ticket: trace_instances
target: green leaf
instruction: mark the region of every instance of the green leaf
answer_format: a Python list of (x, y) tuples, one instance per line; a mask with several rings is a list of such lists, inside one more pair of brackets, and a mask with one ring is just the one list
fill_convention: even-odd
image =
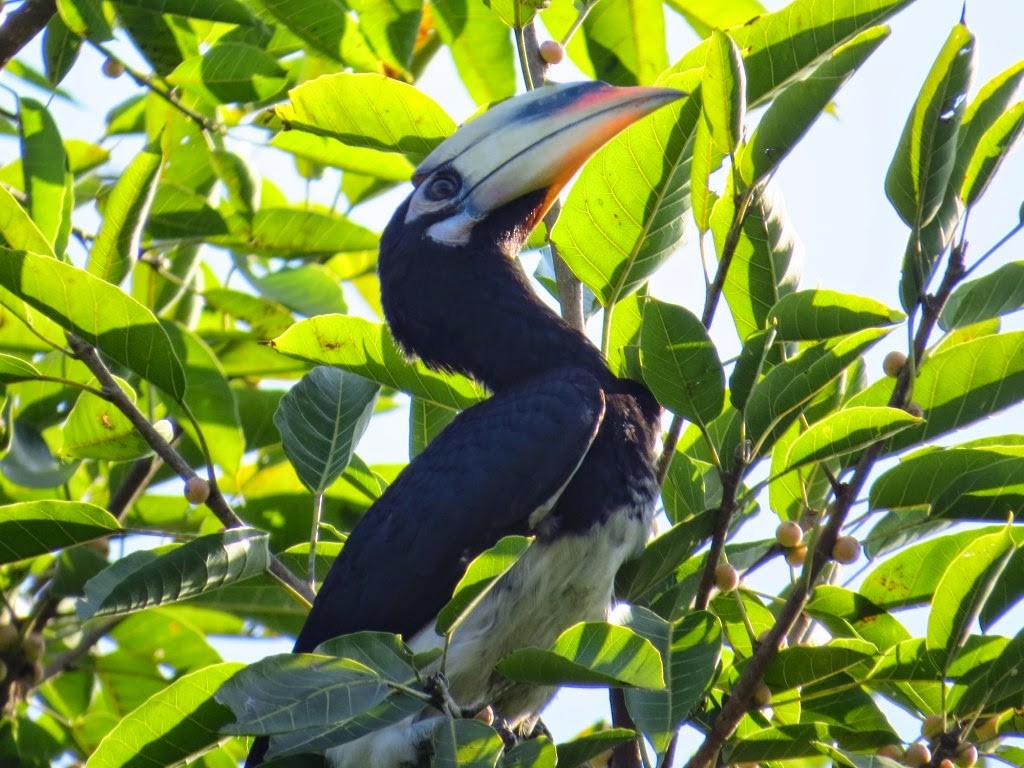
[(786, 472), (806, 464), (817, 462), (859, 451), (878, 441), (883, 440), (907, 428), (921, 424), (922, 420), (900, 409), (885, 407), (853, 407), (831, 414), (816, 422), (789, 444), (784, 464)]
[(6, 384), (30, 380), (37, 378), (42, 375), (37, 368), (30, 363), (17, 357), (0, 352), (0, 384)]
[(522, 536), (504, 536), (492, 547), (484, 551), (471, 562), (455, 588), (451, 599), (438, 613), (435, 628), (438, 634), (446, 635), (450, 632), (457, 630), (458, 626), (491, 590), (502, 576), (509, 571), (528, 549), (532, 540)]
[(528, 740), (520, 742), (504, 753), (500, 764), (502, 768), (556, 768), (558, 758), (555, 745), (545, 736), (531, 736)]
[(784, 341), (821, 340), (853, 333), (864, 329), (891, 325), (901, 321), (906, 317), (900, 312), (889, 308), (871, 298), (822, 289), (810, 289), (794, 292), (782, 297), (769, 312), (768, 321), (776, 330), (777, 338)]
[(162, 158), (158, 148), (150, 146), (138, 153), (120, 176), (105, 206), (102, 226), (90, 253), (88, 272), (115, 285), (119, 284), (130, 271), (138, 256), (141, 233), (155, 195)]
[(410, 404), (409, 425), (410, 439), (409, 454), (411, 458), (415, 458), (452, 420), (456, 414), (455, 410), (416, 397), (412, 397)]
[(590, 60), (599, 79), (614, 85), (651, 85), (668, 65), (665, 43), (665, 23), (663, 5), (659, 0), (634, 0), (627, 3), (599, 3), (592, 8), (585, 18), (582, 29)]
[(68, 73), (77, 59), (82, 43), (81, 38), (70, 31), (60, 16), (55, 14), (47, 24), (43, 40), (44, 71), (50, 82), (55, 86), (61, 82)]
[(852, 641), (833, 641), (833, 643), (821, 646), (798, 646), (781, 649), (766, 671), (763, 680), (774, 691), (788, 690), (820, 682), (850, 670), (866, 662), (873, 662), (878, 652), (871, 643)]
[(797, 357), (773, 368), (752, 389), (744, 411), (748, 437), (759, 451), (767, 450), (771, 445), (799, 415), (815, 396), (872, 346), (889, 332), (882, 329), (866, 329), (855, 334), (816, 344), (806, 349)]
[(56, 124), (46, 107), (33, 99), (21, 98), (19, 110), (24, 188), (28, 201), (27, 210), (43, 236), (58, 256), (63, 256), (71, 226), (71, 212), (74, 204), (72, 179), (67, 169), (67, 156)]
[(746, 111), (746, 76), (740, 51), (729, 35), (716, 29), (711, 32), (707, 53), (707, 60), (701, 82), (701, 94), (704, 117), (711, 129), (711, 135), (718, 150), (731, 155), (736, 149), (741, 139)]
[(444, 44), (449, 48), (461, 81), (475, 102), (481, 105), (498, 101), (513, 95), (517, 86), (514, 49), (507, 28), (496, 14), (483, 3), (465, 3), (458, 0), (432, 0), (430, 5), (435, 26)]
[(383, 4), (375, 0), (349, 0), (349, 4), (359, 17), (359, 30), (377, 57), (384, 62), (386, 67), (401, 75), (402, 79), (409, 81), (413, 79), (410, 68), (422, 16), (423, 4), (420, 0), (393, 0)]
[(0, 184), (0, 238), (10, 247), (17, 250), (27, 250), (49, 256), (55, 256), (52, 245), (46, 238), (29, 215), (5, 187)]
[(995, 582), (1006, 566), (1014, 549), (1014, 542), (1010, 535), (1010, 527), (1006, 526), (998, 533), (978, 537), (961, 550), (957, 558), (945, 572), (936, 589), (928, 619), (927, 644), (929, 649), (944, 649), (947, 654), (947, 668), (959, 650), (989, 595)]
[(663, 753), (679, 727), (699, 705), (716, 676), (722, 650), (722, 628), (717, 618), (706, 611), (693, 612), (676, 623), (667, 622), (652, 611), (638, 607), (632, 607), (624, 624), (653, 643), (661, 655), (664, 668), (668, 672), (665, 690), (654, 691), (631, 689), (625, 691), (626, 705), (637, 726), (651, 742), (659, 753)]
[[(723, 292), (741, 340), (746, 341), (753, 334), (765, 329), (769, 312), (783, 296), (793, 291), (799, 280), (800, 244), (791, 227), (779, 189), (774, 183), (765, 182), (753, 195), (738, 230), (731, 262), (723, 287)], [(710, 223), (718, 253), (724, 253), (728, 244), (733, 242), (736, 215), (734, 191), (731, 180), (712, 210)]]
[(279, 94), (287, 84), (287, 73), (269, 53), (255, 47), (238, 43), (225, 43), (221, 42), (200, 55), (184, 60), (167, 78), (168, 82), (196, 95), (213, 104), (223, 104), (241, 102), (262, 102)]
[(931, 603), (940, 581), (947, 570), (965, 548), (980, 535), (992, 533), (998, 529), (987, 528), (980, 531), (973, 530), (931, 539), (903, 549), (879, 565), (866, 577), (859, 590), (862, 595), (881, 608), (886, 609), (926, 603)]
[(186, 382), (182, 366), (166, 333), (149, 310), (106, 282), (80, 269), (45, 256), (0, 247), (0, 284), (71, 332), (76, 333), (114, 359), (179, 399), (184, 395)]
[(957, 155), (955, 168), (951, 178), (951, 185), (954, 192), (959, 190), (966, 173), (968, 164), (974, 156), (982, 138), (1002, 115), (1006, 113), (1024, 77), (1024, 60), (1013, 64), (986, 83), (966, 108), (958, 135)]
[(433, 730), (431, 768), (495, 768), (504, 748), (502, 739), (496, 731), (486, 723), (473, 719), (441, 718)]
[(339, 313), (344, 314), (347, 309), (342, 288), (336, 276), (326, 267), (320, 264), (305, 264), (297, 266), (275, 270), (260, 278), (252, 278), (251, 282), (266, 297), (279, 303), (300, 314), (311, 316)]
[[(728, 31), (738, 48), (743, 52), (747, 81), (747, 99), (750, 106), (759, 104), (771, 97), (783, 86), (799, 77), (815, 66), (828, 54), (866, 29), (878, 24), (909, 4), (912, 0), (842, 0), (824, 5), (814, 0), (794, 0), (778, 11), (757, 15), (749, 12), (749, 3), (713, 3), (715, 12), (725, 14), (736, 13), (737, 23)], [(705, 40), (685, 54), (668, 72), (673, 73), (700, 69), (706, 59), (709, 42)]]
[(625, 627), (598, 622), (575, 624), (561, 634), (550, 650), (532, 647), (516, 650), (497, 664), (495, 669), (511, 680), (536, 685), (557, 685), (639, 687), (659, 690), (664, 687), (661, 656), (651, 643)]
[(897, 619), (862, 595), (841, 587), (829, 585), (819, 585), (806, 608), (807, 614), (820, 622), (834, 637), (863, 638), (880, 650), (892, 648), (902, 641), (910, 639), (910, 634)]
[[(412, 666), (395, 664), (393, 655), (386, 669), (373, 668), (354, 658), (336, 658), (322, 655), (289, 653), (268, 657), (241, 670), (217, 692), (216, 699), (234, 712), (237, 721), (223, 728), (225, 733), (273, 735), (267, 757), (326, 749), (397, 721), (423, 708), (424, 702), (421, 698), (392, 690), (392, 683), (411, 688), (417, 681)], [(378, 646), (360, 654), (364, 659), (377, 658), (385, 648), (374, 633), (358, 633), (355, 644)], [(396, 670), (401, 672), (398, 680), (390, 675)]]
[(285, 452), (303, 483), (315, 494), (322, 494), (341, 474), (351, 459), (355, 446), (369, 424), (379, 390), (377, 385), (359, 376), (334, 368), (319, 366), (311, 371), (282, 397), (273, 420), (280, 432)]
[(641, 555), (625, 563), (616, 578), (616, 592), (631, 601), (636, 601), (694, 555), (696, 551), (711, 534), (713, 527), (713, 514), (704, 514), (702, 509), (702, 514), (674, 525), (669, 530), (650, 541)]
[(700, 320), (684, 308), (649, 298), (644, 304), (641, 332), (641, 358), (644, 380), (661, 403), (675, 414), (682, 416), (697, 424), (706, 424), (721, 413), (724, 403), (724, 373), (714, 345)]
[(975, 44), (974, 35), (962, 24), (957, 24), (952, 30), (930, 70), (905, 126), (885, 180), (886, 193), (902, 220), (913, 229), (924, 227), (938, 212), (948, 185), (956, 157), (957, 135), (966, 104), (966, 95), (973, 72)]
[(714, 29), (726, 29), (739, 26), (755, 18), (766, 10), (758, 0), (732, 0), (726, 4), (715, 0), (668, 0), (668, 5), (681, 14), (698, 35), (705, 39)]
[(742, 179), (748, 186), (759, 182), (775, 169), (827, 108), (841, 87), (888, 36), (889, 29), (879, 26), (866, 30), (850, 41), (834, 49), (829, 56), (806, 77), (790, 85), (775, 98), (765, 112), (750, 138), (738, 154), (736, 164)]
[(383, 386), (402, 390), (435, 404), (460, 410), (483, 398), (482, 390), (465, 378), (434, 373), (421, 364), (407, 362), (384, 326), (351, 316), (341, 315), (327, 315), (300, 321), (270, 343), (279, 352), (326, 365), (334, 365), (377, 382)]
[[(63, 428), (63, 444), (59, 452), (62, 457), (99, 459), (113, 461), (122, 461), (140, 458), (150, 454), (153, 450), (136, 431), (129, 419), (108, 401), (89, 392), (82, 392), (69, 414)], [(115, 381), (134, 404), (136, 400), (135, 390), (125, 381), (115, 377)], [(89, 383), (98, 389), (98, 383), (94, 380)]]
[(402, 155), (361, 147), (350, 146), (335, 139), (297, 130), (280, 132), (271, 139), (270, 145), (304, 160), (318, 164), (393, 182), (408, 181), (412, 176), (414, 166)]
[(267, 14), (278, 21), (315, 51), (338, 63), (343, 61), (343, 48), (346, 38), (353, 30), (346, 5), (340, 0), (326, 0), (312, 4), (303, 0), (258, 0), (256, 4), (262, 7)]
[(325, 211), (269, 207), (256, 211), (253, 218), (252, 229), (240, 238), (233, 236), (216, 240), (217, 244), (249, 253), (256, 253), (272, 257), (293, 258), (320, 258), (332, 256), (338, 253), (376, 251), (379, 238), (375, 233), (339, 214)]
[(123, 614), (154, 606), (177, 602), (253, 577), (266, 571), (268, 566), (268, 534), (254, 529), (238, 528), (200, 537), (164, 552), (140, 551), (129, 554), (87, 582), (84, 600), (77, 605), (79, 619), (84, 620), (102, 616)]
[(711, 211), (718, 196), (710, 189), (710, 176), (720, 165), (724, 155), (715, 145), (711, 126), (705, 112), (704, 117), (698, 120), (692, 141), (692, 154), (690, 166), (691, 207), (695, 223), (701, 235), (707, 232), (710, 226)]
[(256, 20), (243, 4), (234, 0), (119, 0), (119, 4), (134, 7), (154, 13), (163, 13), (231, 24), (254, 25)]
[(977, 203), (1002, 162), (1024, 131), (1024, 101), (1018, 103), (995, 121), (992, 127), (983, 134), (968, 164), (959, 194), (965, 205), (970, 207)]
[(517, 28), (522, 28), (532, 20), (538, 7), (536, 0), (484, 0), (485, 5), (489, 6), (492, 10), (508, 27)]
[(984, 711), (996, 711), (1003, 708), (1003, 701), (1009, 706), (1014, 706), (1024, 689), (1024, 633), (1019, 633), (1004, 646), (998, 657), (987, 664), (975, 666), (962, 681), (966, 688), (955, 704), (955, 713), (964, 720)]
[(86, 502), (64, 501), (50, 499), (10, 504), (0, 507), (0, 564), (7, 564), (111, 535), (121, 531), (120, 523), (105, 510)]
[(235, 661), (205, 667), (175, 680), (121, 720), (107, 734), (89, 759), (89, 765), (98, 768), (150, 768), (155, 765), (169, 765), (179, 763), (212, 746), (221, 740), (220, 728), (230, 722), (230, 711), (214, 701), (213, 696), (219, 687), (243, 666)]
[(59, 0), (56, 4), (58, 12), (68, 28), (77, 35), (87, 38), (94, 42), (105, 42), (113, 38), (113, 32), (103, 12), (101, 0)]
[[(606, 310), (641, 286), (678, 247), (684, 235), (685, 216), (689, 203), (690, 153), (688, 145), (700, 114), (697, 101), (688, 98), (666, 106), (618, 134), (590, 159), (567, 196), (561, 215), (550, 237), (575, 275), (597, 295)], [(660, 83), (667, 87), (691, 86), (693, 78), (681, 77)]]
[(354, 146), (404, 153), (419, 157), (423, 157), (455, 130), (455, 124), (436, 102), (414, 87), (380, 75), (370, 74), (341, 73), (321, 77), (289, 91), (290, 104), (276, 108), (276, 113), (288, 128), (295, 128), (330, 137)]
[(962, 283), (956, 288), (944, 306), (941, 318), (942, 326), (947, 329), (962, 328), (986, 320), (1017, 311), (1024, 306), (1024, 261), (1016, 261), (1002, 265), (991, 273), (975, 280)]
[[(1024, 332), (1006, 332), (999, 335), (983, 336), (940, 351), (925, 359), (914, 383), (913, 398), (923, 409), (926, 422), (920, 427), (909, 429), (895, 436), (886, 448), (890, 452), (932, 440), (937, 436), (979, 420), (1024, 399)], [(888, 401), (893, 385), (893, 379), (882, 379), (848, 401), (848, 407), (866, 405), (884, 405)]]
[(604, 754), (620, 744), (637, 739), (637, 735), (634, 731), (623, 728), (609, 728), (588, 733), (572, 740), (558, 745), (557, 750), (559, 768), (576, 768), (581, 765), (589, 768), (592, 759)]
[(199, 45), (195, 34), (188, 22), (182, 18), (165, 15), (125, 4), (118, 4), (115, 9), (123, 29), (129, 36), (139, 51), (159, 75), (166, 76), (186, 59), (199, 54)]

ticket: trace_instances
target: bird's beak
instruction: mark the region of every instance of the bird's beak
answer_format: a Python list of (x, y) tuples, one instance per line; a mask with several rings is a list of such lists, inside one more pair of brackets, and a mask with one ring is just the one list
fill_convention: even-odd
[(547, 211), (559, 192), (593, 153), (621, 130), (662, 106), (687, 94), (674, 89), (646, 87), (613, 87), (598, 81), (545, 86), (527, 94), (504, 101), (462, 127), (437, 147), (418, 168), (413, 180), (416, 185), (444, 166), (453, 168), (463, 179), (462, 208), (471, 218), (480, 218), (503, 205), (528, 193), (545, 190), (546, 194), (534, 217), (535, 222)]

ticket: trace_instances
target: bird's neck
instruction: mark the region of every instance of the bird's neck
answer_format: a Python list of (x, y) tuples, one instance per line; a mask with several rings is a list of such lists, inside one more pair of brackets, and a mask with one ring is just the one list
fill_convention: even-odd
[(411, 258), (393, 258), (382, 249), (380, 262), (383, 306), (393, 334), (402, 347), (432, 368), (453, 371), (470, 376), (496, 393), (535, 375), (561, 367), (576, 367), (586, 369), (601, 380), (612, 377), (598, 349), (580, 332), (572, 328), (537, 297), (517, 261), (506, 254), (471, 251), (440, 254), (420, 253)]

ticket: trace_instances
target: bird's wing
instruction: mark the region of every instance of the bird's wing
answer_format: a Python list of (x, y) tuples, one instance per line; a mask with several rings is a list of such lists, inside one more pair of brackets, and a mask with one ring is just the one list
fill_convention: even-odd
[(408, 638), (429, 623), (449, 598), (468, 561), (509, 533), (529, 533), (529, 516), (552, 501), (571, 479), (594, 439), (604, 413), (604, 394), (596, 378), (578, 369), (562, 369), (532, 379), (523, 385), (500, 393), (458, 415), (401, 474), (357, 524), (326, 578), (294, 648), (306, 653), (333, 636), (361, 630), (396, 632)]

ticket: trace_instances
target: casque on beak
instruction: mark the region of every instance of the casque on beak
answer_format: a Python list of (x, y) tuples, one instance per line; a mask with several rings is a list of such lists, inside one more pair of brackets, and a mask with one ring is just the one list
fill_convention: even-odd
[(412, 181), (417, 185), (441, 169), (452, 168), (463, 180), (460, 204), (464, 216), (475, 220), (523, 195), (543, 189), (547, 192), (540, 208), (535, 215), (537, 220), (545, 213), (564, 186), (594, 152), (624, 128), (662, 106), (687, 94), (674, 89), (645, 87), (614, 87), (598, 81), (544, 86), (524, 95), (504, 101), (465, 125), (434, 149), (417, 169)]

